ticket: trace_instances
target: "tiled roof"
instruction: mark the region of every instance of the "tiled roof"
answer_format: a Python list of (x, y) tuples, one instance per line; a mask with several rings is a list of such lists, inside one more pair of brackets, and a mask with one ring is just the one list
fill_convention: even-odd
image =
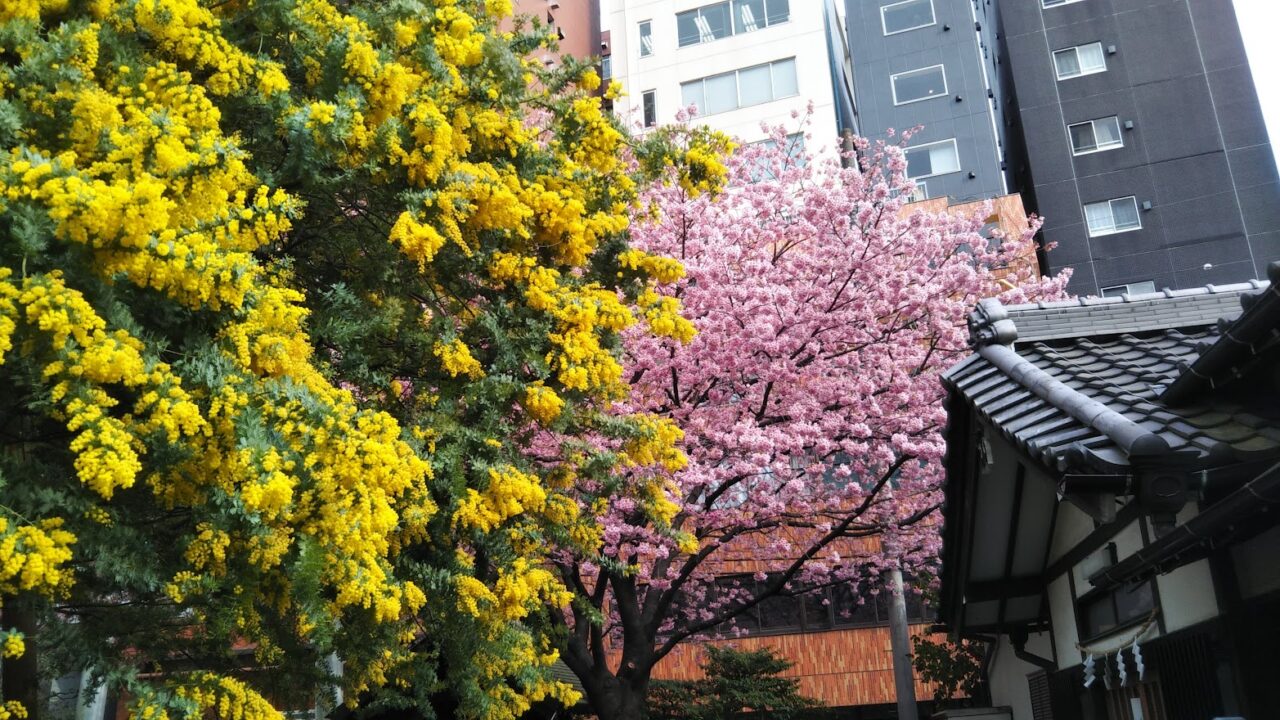
[(1006, 306), (1006, 310), (1017, 326), (1019, 340), (1028, 341), (1103, 335), (1113, 333), (1129, 333), (1214, 324), (1219, 318), (1239, 316), (1241, 310), (1239, 296), (1243, 292), (1255, 292), (1266, 288), (1268, 283), (1256, 280), (1246, 283), (1102, 298), (1090, 297), (1058, 302), (1047, 302)]
[[(1274, 403), (1250, 402), (1247, 393), (1218, 393), (1172, 408), (1160, 395), (1210, 348), (1233, 339), (1223, 337), (1220, 326), (1231, 332), (1232, 322), (1241, 315), (1241, 298), (1269, 290), (1266, 282), (1124, 297), (1002, 307), (986, 300), (971, 323), (977, 352), (943, 374), (954, 400), (963, 398), (977, 414), (1026, 452), (1061, 470), (1085, 466), (1104, 473), (1123, 470), (1138, 445), (1188, 452), (1188, 461), (1204, 467), (1280, 456), (1280, 408)], [(1273, 315), (1279, 296), (1268, 299), (1268, 318)], [(1280, 316), (1266, 322), (1280, 327)], [(1280, 342), (1273, 332), (1269, 343)]]
[(550, 671), (553, 678), (555, 680), (569, 685), (585, 697), (585, 692), (583, 684), (576, 674), (561, 660), (557, 659), (551, 666)]

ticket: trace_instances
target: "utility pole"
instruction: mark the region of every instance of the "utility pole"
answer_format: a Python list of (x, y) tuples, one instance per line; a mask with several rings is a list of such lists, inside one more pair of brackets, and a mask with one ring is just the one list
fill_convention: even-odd
[(896, 567), (887, 573), (889, 595), (889, 612), (892, 658), (898, 713), (898, 720), (918, 720), (918, 712), (915, 691), (915, 687), (902, 574), (900, 569)]

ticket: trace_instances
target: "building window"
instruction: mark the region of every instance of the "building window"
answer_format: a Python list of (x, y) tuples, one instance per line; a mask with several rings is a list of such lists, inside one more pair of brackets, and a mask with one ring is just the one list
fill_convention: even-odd
[(681, 84), (682, 101), (685, 106), (696, 105), (703, 116), (759, 104), (798, 94), (795, 59), (790, 58), (687, 82)]
[(1089, 44), (1058, 50), (1053, 53), (1056, 71), (1057, 79), (1063, 80), (1106, 71), (1106, 62), (1101, 43), (1096, 42)]
[(1141, 282), (1131, 283), (1101, 288), (1102, 297), (1118, 297), (1126, 294), (1131, 295), (1148, 294), (1156, 292), (1155, 283), (1152, 281), (1143, 281)]
[(929, 198), (926, 181), (915, 182), (915, 189), (908, 195), (908, 202), (919, 202)]
[(682, 47), (723, 38), (732, 34), (732, 26), (729, 2), (723, 2), (682, 13), (677, 14), (678, 44)]
[[(795, 595), (782, 594), (768, 598), (736, 618), (733, 623), (737, 630), (748, 635), (823, 631), (836, 627), (883, 626), (889, 623), (889, 592), (868, 581), (856, 584), (844, 583)], [(771, 572), (763, 581), (755, 581), (751, 575), (717, 577), (715, 594), (733, 598), (729, 603), (741, 602), (761, 592), (763, 585), (776, 579), (777, 575)], [(904, 596), (909, 624), (929, 622), (934, 614), (921, 595), (908, 589)], [(710, 632), (728, 634), (735, 628), (727, 624)]]
[[(786, 136), (785, 140), (786, 160), (786, 168), (805, 167), (807, 159), (804, 153), (804, 133), (794, 133)], [(762, 158), (756, 161), (751, 169), (749, 177), (751, 182), (759, 182), (765, 180), (776, 180), (775, 168)], [(778, 145), (774, 139), (771, 138), (750, 143), (751, 146), (773, 149)]]
[(905, 155), (907, 162), (907, 174), (910, 179), (926, 178), (933, 176), (956, 172), (960, 170), (957, 145), (955, 138), (905, 149)]
[(883, 35), (890, 35), (934, 25), (936, 21), (932, 0), (903, 0), (903, 1), (881, 6), (881, 12)]
[(750, 32), (789, 21), (789, 0), (727, 0), (676, 14), (679, 48), (713, 41), (730, 35)]
[(789, 21), (789, 0), (733, 0), (733, 21), (735, 34), (754, 31), (765, 27), (769, 27)]
[(1042, 0), (1042, 8), (1050, 8), (1083, 1), (1084, 0)]
[(939, 65), (932, 66), (891, 75), (891, 86), (895, 105), (901, 105), (939, 97), (947, 96), (947, 86), (944, 65)]
[(1089, 236), (1094, 237), (1140, 229), (1141, 225), (1135, 196), (1130, 196), (1084, 205), (1084, 209)]
[(638, 24), (639, 28), (640, 48), (639, 53), (640, 57), (647, 57), (653, 55), (653, 39), (652, 34), (651, 21), (645, 20)]
[(1117, 115), (1106, 118), (1098, 119), (1069, 125), (1068, 129), (1074, 154), (1079, 155), (1103, 151), (1123, 147), (1123, 141), (1120, 131), (1120, 126)]
[(653, 127), (657, 125), (656, 112), (656, 90), (649, 90), (642, 93), (643, 116), (643, 121), (644, 127)]
[(1092, 640), (1106, 634), (1135, 624), (1147, 618), (1154, 607), (1154, 597), (1151, 580), (1132, 587), (1123, 586), (1107, 591), (1086, 594), (1077, 601), (1077, 620), (1082, 641)]

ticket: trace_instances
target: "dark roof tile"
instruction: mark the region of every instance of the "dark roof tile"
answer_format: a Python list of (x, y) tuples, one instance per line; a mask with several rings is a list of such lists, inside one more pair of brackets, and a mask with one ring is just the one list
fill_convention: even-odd
[(1013, 346), (1018, 359), (1063, 384), (1041, 398), (1019, 383), (1022, 372), (1005, 373), (981, 355), (972, 355), (943, 374), (950, 387), (1024, 450), (1060, 466), (1065, 458), (1081, 459), (1099, 468), (1127, 465), (1127, 454), (1110, 436), (1092, 426), (1102, 416), (1072, 416), (1070, 408), (1080, 408), (1080, 397), (1098, 402), (1127, 419), (1138, 432), (1147, 431), (1164, 439), (1173, 450), (1197, 450), (1202, 462), (1269, 452), (1280, 457), (1280, 409), (1264, 410), (1249, 406), (1249, 397), (1229, 399), (1218, 392), (1211, 403), (1168, 408), (1159, 397), (1207, 349), (1224, 338), (1217, 326), (1219, 318), (1241, 316), (1241, 294), (1268, 287), (1266, 283), (1254, 282), (1103, 299), (1093, 298), (1003, 307), (1018, 330)]

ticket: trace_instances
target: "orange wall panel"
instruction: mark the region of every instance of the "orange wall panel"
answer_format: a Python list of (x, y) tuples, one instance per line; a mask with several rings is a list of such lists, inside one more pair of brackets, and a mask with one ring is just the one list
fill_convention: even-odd
[[(821, 632), (746, 637), (737, 639), (684, 643), (658, 664), (653, 673), (653, 679), (688, 680), (702, 677), (699, 665), (703, 645), (731, 646), (743, 650), (770, 648), (778, 655), (796, 664), (784, 676), (799, 679), (801, 693), (832, 707), (894, 703), (895, 695), (889, 630), (886, 626), (829, 630)], [(916, 679), (917, 700), (932, 699), (933, 686)], [(912, 636), (925, 634), (926, 624), (911, 627)], [(943, 639), (943, 635), (933, 635), (934, 639)]]

